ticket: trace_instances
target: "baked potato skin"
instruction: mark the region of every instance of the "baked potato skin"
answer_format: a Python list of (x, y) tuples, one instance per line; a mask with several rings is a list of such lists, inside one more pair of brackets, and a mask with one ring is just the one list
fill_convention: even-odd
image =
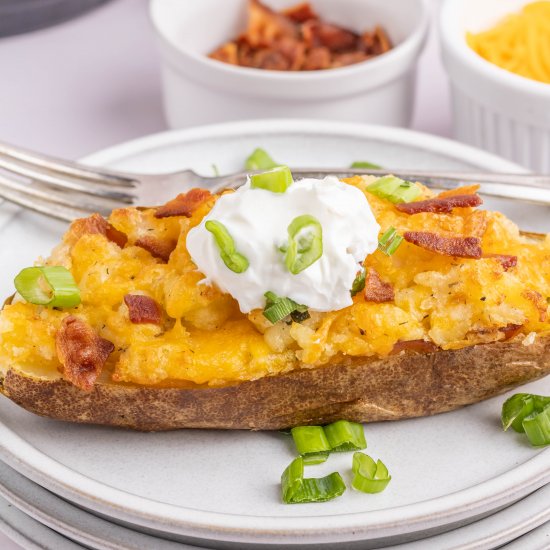
[(323, 424), (341, 419), (363, 422), (394, 420), (431, 415), (452, 410), (493, 396), (550, 373), (550, 336), (536, 338), (535, 343), (524, 345), (522, 336), (508, 341), (478, 345), (462, 349), (422, 354), (404, 353), (384, 358), (354, 358), (347, 363), (312, 369), (302, 369), (279, 375), (219, 388), (157, 388), (98, 382), (90, 393), (84, 392), (63, 379), (44, 379), (9, 367), (1, 383), (1, 392), (20, 406), (36, 414), (66, 421), (124, 427), (144, 431), (156, 431), (189, 428), (273, 430), (308, 424)]

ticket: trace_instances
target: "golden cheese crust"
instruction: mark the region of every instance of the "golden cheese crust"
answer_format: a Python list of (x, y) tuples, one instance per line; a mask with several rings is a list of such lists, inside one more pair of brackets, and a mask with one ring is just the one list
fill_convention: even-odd
[(510, 341), (479, 345), (461, 349), (424, 354), (405, 353), (384, 358), (349, 359), (345, 364), (302, 370), (219, 388), (200, 387), (160, 388), (98, 382), (90, 393), (85, 393), (60, 377), (46, 377), (16, 369), (9, 369), (2, 380), (1, 391), (16, 403), (34, 413), (60, 420), (122, 427), (145, 431), (154, 431), (184, 428), (199, 428), (272, 430), (307, 424), (324, 424), (340, 419), (364, 422), (401, 419), (431, 415), (452, 410), (494, 396), (523, 383), (550, 374), (550, 338), (538, 338), (532, 343), (516, 338)]

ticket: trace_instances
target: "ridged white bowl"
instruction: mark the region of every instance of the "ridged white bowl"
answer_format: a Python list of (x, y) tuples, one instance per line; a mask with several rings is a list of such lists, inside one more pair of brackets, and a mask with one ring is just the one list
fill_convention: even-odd
[[(162, 76), (165, 112), (168, 124), (173, 128), (244, 119), (265, 118), (317, 118), (401, 126), (410, 125), (414, 100), (416, 63), (428, 29), (428, 0), (312, 0), (313, 7), (327, 20), (360, 32), (380, 24), (387, 30), (396, 47), (382, 56), (350, 66), (329, 70), (296, 72), (263, 70), (233, 66), (208, 58), (207, 54), (224, 42), (237, 36), (246, 25), (246, 0), (151, 0), (151, 18), (158, 37), (162, 62)], [(269, 6), (279, 9), (296, 4), (299, 0), (265, 0)]]
[(550, 85), (524, 78), (493, 65), (474, 52), (466, 43), (466, 31), (476, 32), (487, 29), (507, 14), (518, 11), (531, 0), (444, 0), (439, 20), (443, 59), (450, 78), (452, 94), (454, 136), (459, 140), (493, 152), (539, 172), (550, 172)]

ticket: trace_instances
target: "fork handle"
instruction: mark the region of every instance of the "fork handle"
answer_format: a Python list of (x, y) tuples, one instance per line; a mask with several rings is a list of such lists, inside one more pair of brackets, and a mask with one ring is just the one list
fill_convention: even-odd
[(305, 177), (323, 177), (327, 175), (335, 175), (341, 177), (349, 177), (355, 175), (370, 175), (381, 176), (391, 174), (406, 180), (418, 181), (431, 187), (443, 189), (452, 189), (461, 184), (480, 184), (480, 194), (490, 196), (520, 200), (545, 205), (550, 205), (550, 175), (538, 174), (489, 173), (439, 171), (425, 171), (401, 169), (397, 170), (385, 169), (320, 169), (298, 168), (292, 169), (293, 175)]

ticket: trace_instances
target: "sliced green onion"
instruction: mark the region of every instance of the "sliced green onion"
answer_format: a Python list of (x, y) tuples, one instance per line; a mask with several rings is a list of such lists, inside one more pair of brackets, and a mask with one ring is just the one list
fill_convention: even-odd
[(330, 452), (318, 452), (320, 453), (315, 453), (304, 455), (302, 457), (305, 465), (316, 465), (325, 462), (328, 458)]
[(358, 274), (353, 282), (352, 287), (350, 292), (352, 297), (363, 290), (365, 288), (366, 276), (366, 271), (363, 267)]
[(31, 267), (23, 269), (15, 278), (14, 284), (19, 294), (29, 303), (51, 307), (70, 308), (79, 305), (81, 301), (80, 291), (70, 271), (61, 266), (45, 266), (41, 267)]
[(353, 456), (353, 462), (352, 469), (354, 476), (352, 482), (352, 486), (357, 490), (368, 494), (378, 493), (384, 490), (392, 479), (385, 465), (379, 459), (376, 463), (370, 456), (360, 452), (356, 452)]
[(322, 227), (318, 220), (314, 217), (310, 215), (303, 215), (295, 218), (288, 226), (288, 242), (285, 257), (285, 264), (288, 270), (293, 274), (298, 274), (313, 264), (321, 257), (323, 252)]
[(298, 452), (303, 457), (306, 464), (314, 464), (324, 462), (327, 458), (331, 448), (322, 426), (301, 426), (292, 428), (291, 433)]
[(303, 315), (307, 313), (306, 319), (309, 315), (307, 310), (307, 306), (302, 305), (288, 298), (279, 297), (274, 292), (269, 291), (264, 294), (266, 298), (266, 305), (263, 311), (263, 315), (271, 322), (274, 324), (279, 321), (292, 314)]
[(283, 502), (287, 504), (306, 503), (321, 502), (331, 500), (343, 494), (346, 488), (344, 482), (339, 473), (334, 472), (322, 478), (304, 478), (304, 458), (298, 457), (286, 468), (281, 477), (282, 495)]
[(534, 446), (544, 446), (550, 444), (550, 397), (522, 393), (514, 395), (503, 404), (501, 418), (504, 431), (511, 427), (517, 432), (526, 434), (530, 442)]
[(257, 174), (250, 175), (251, 188), (258, 188), (277, 193), (284, 193), (293, 182), (293, 178), (290, 169), (285, 166), (278, 166), (268, 171)]
[(219, 176), (220, 174), (220, 172), (217, 165), (216, 164), (212, 164), (212, 169), (214, 173), (215, 176)]
[(382, 169), (382, 167), (376, 164), (366, 161), (356, 161), (351, 164), (351, 168), (364, 169), (378, 169), (376, 170)]
[(367, 445), (362, 424), (351, 422), (344, 420), (340, 420), (328, 425), (324, 427), (324, 431), (332, 452), (344, 452), (355, 451), (365, 449)]
[(249, 263), (246, 257), (236, 251), (234, 241), (224, 225), (220, 222), (214, 220), (210, 220), (205, 223), (205, 228), (213, 234), (216, 244), (220, 251), (220, 256), (227, 267), (232, 271), (236, 273), (242, 273), (248, 269)]
[(401, 203), (410, 202), (416, 199), (421, 193), (421, 189), (415, 184), (390, 175), (376, 179), (378, 180), (367, 186), (366, 190), (371, 193), (381, 198), (388, 200), (393, 203)]
[(397, 231), (394, 227), (390, 227), (379, 239), (378, 248), (384, 253), (389, 256), (393, 255), (399, 247), (403, 241), (403, 237), (397, 233)]
[(279, 166), (264, 149), (260, 148), (256, 148), (249, 157), (245, 160), (245, 169), (250, 171), (257, 170), (269, 170), (278, 166)]

